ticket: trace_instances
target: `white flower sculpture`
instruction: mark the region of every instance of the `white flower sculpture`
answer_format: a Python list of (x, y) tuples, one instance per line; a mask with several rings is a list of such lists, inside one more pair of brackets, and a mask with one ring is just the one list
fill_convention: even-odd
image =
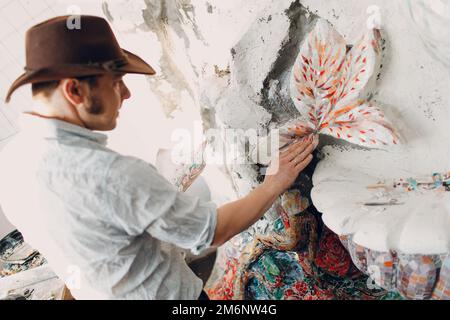
[(310, 135), (325, 134), (366, 147), (381, 147), (398, 143), (399, 141), (391, 126), (380, 109), (363, 96), (367, 85), (371, 81), (378, 70), (381, 52), (380, 33), (379, 29), (373, 29), (368, 32), (347, 52), (347, 46), (343, 37), (325, 20), (319, 20), (314, 29), (303, 43), (292, 72), (291, 85), (291, 96), (297, 109), (302, 117), (302, 121), (296, 120), (290, 122), (282, 128), (282, 133), (292, 136), (301, 137)]

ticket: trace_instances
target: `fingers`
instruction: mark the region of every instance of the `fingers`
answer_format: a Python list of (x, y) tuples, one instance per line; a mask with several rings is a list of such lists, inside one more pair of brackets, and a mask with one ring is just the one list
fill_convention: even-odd
[(291, 161), (292, 161), (293, 165), (296, 165), (301, 162), (306, 158), (314, 151), (315, 147), (313, 144), (310, 144), (299, 154), (294, 157)]
[(311, 138), (306, 138), (308, 139), (303, 139), (293, 143), (293, 144), (288, 147), (281, 152), (280, 157), (284, 157), (288, 159), (288, 161), (290, 161), (299, 153), (311, 143)]
[(286, 156), (288, 161), (295, 161), (295, 164), (301, 161), (310, 153), (314, 150), (314, 146), (312, 142), (312, 140), (308, 139), (302, 143), (298, 146), (294, 147), (292, 151), (287, 155)]
[(299, 173), (307, 167), (312, 160), (313, 159), (313, 155), (311, 154), (309, 154), (305, 159), (297, 164), (294, 168), (296, 170), (297, 174)]

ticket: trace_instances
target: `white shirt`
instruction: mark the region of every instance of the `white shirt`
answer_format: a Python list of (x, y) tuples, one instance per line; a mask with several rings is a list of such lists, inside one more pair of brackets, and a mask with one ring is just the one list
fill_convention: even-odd
[(24, 115), (21, 122), (22, 131), (5, 148), (0, 154), (0, 204), (9, 220), (22, 232), (25, 241), (43, 254), (54, 271), (67, 285), (76, 299), (197, 299), (202, 291), (202, 282), (188, 267), (179, 248), (189, 249), (196, 254), (209, 247), (212, 242), (217, 221), (216, 206), (179, 192), (149, 164), (136, 158), (120, 155), (106, 147), (107, 136), (66, 122)]

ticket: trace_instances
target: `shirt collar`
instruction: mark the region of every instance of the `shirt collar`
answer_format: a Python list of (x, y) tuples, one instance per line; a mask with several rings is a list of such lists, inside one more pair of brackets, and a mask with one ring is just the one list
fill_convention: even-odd
[(64, 121), (46, 118), (23, 113), (21, 116), (19, 121), (20, 129), (26, 131), (33, 131), (46, 138), (60, 138), (70, 136), (77, 136), (100, 144), (106, 147), (107, 141), (107, 135), (90, 130)]

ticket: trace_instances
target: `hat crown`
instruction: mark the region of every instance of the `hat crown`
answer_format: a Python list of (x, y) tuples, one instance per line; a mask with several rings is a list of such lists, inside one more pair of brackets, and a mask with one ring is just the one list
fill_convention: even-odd
[(82, 16), (63, 16), (54, 18), (41, 23), (29, 29), (26, 35), (26, 68), (29, 70), (37, 70), (52, 67), (68, 65), (86, 64), (102, 62), (119, 59), (123, 59), (126, 56), (120, 47), (114, 34), (111, 28), (106, 20), (100, 17), (80, 15)]

